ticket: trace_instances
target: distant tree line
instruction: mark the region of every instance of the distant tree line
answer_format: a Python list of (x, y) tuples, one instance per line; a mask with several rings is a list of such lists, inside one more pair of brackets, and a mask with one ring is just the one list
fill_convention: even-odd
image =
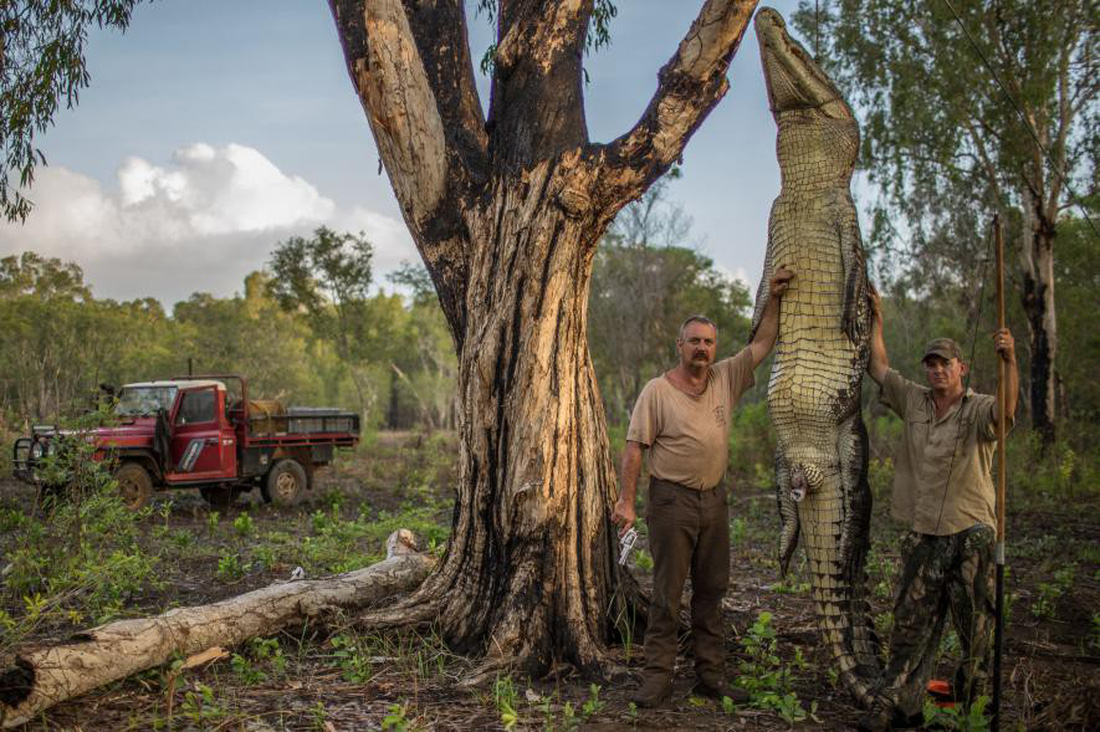
[[(237, 372), (249, 377), (253, 394), (297, 404), (336, 406), (360, 411), (373, 428), (442, 430), (456, 427), (455, 350), (426, 269), (409, 263), (388, 277), (389, 292), (374, 287), (371, 244), (361, 235), (340, 234), (321, 227), (311, 237), (294, 237), (276, 244), (267, 268), (246, 276), (242, 294), (220, 298), (199, 291), (167, 312), (155, 297), (123, 302), (93, 297), (79, 266), (27, 252), (0, 261), (0, 424), (15, 432), (29, 422), (46, 421), (90, 407), (100, 385), (184, 374), (191, 358), (196, 372)], [(667, 197), (667, 178), (622, 212), (597, 251), (589, 300), (589, 344), (607, 417), (612, 428), (624, 429), (640, 388), (675, 363), (675, 341), (680, 323), (690, 314), (704, 313), (719, 325), (719, 357), (731, 355), (744, 345), (749, 325), (749, 287), (718, 270), (712, 261), (690, 245), (690, 221)], [(976, 259), (968, 276), (932, 277), (922, 270), (889, 269), (882, 251), (872, 250), (888, 324), (887, 340), (893, 366), (918, 381), (921, 350), (930, 338), (948, 334), (974, 355), (971, 386), (987, 393), (995, 389), (995, 368), (988, 336), (996, 325), (990, 264)], [(1059, 375), (1061, 418), (1078, 424), (1068, 438), (1086, 440), (1100, 420), (1100, 388), (1091, 372), (1100, 361), (1100, 337), (1090, 318), (1100, 285), (1100, 266), (1086, 221), (1068, 216), (1059, 228), (1060, 261), (1056, 272), (1062, 339)], [(1019, 333), (1026, 333), (1026, 317), (1017, 301), (1010, 301), (1009, 324)], [(766, 365), (747, 401), (760, 400), (766, 387)], [(1027, 348), (1021, 348), (1022, 372), (1026, 374)]]
[[(294, 299), (285, 282), (271, 271), (256, 271), (246, 277), (242, 294), (220, 298), (199, 291), (168, 312), (154, 296), (126, 302), (93, 298), (79, 265), (27, 252), (0, 260), (0, 419), (10, 430), (86, 410), (96, 402), (99, 386), (187, 374), (189, 358), (196, 373), (240, 373), (248, 378), (252, 394), (296, 404), (337, 406), (362, 411), (370, 425), (395, 428), (454, 426), (454, 352), (438, 306), (421, 295), (379, 291), (369, 295), (369, 266), (364, 284), (335, 304), (323, 286), (324, 271), (310, 274), (318, 301)], [(321, 229), (310, 239), (285, 242), (276, 249), (272, 270), (280, 271), (280, 256), (301, 245), (322, 249), (332, 238), (347, 239)], [(347, 247), (348, 254), (369, 265), (370, 248), (361, 237), (352, 237), (360, 247)]]

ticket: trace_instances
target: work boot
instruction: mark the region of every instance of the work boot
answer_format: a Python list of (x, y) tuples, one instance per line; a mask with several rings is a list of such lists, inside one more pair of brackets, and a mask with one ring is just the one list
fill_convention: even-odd
[(858, 720), (856, 727), (861, 732), (886, 732), (890, 730), (909, 729), (920, 727), (923, 723), (923, 714), (906, 715), (900, 710), (879, 698), (874, 704), (870, 710)]
[(638, 707), (647, 708), (659, 707), (667, 701), (671, 693), (671, 681), (667, 676), (651, 674), (644, 677), (643, 681), (635, 691), (631, 699)]
[(870, 709), (856, 722), (856, 729), (862, 732), (888, 732), (893, 729), (892, 721), (893, 711), (893, 706), (881, 698), (876, 698)]
[(720, 701), (725, 697), (729, 697), (733, 703), (740, 704), (747, 703), (750, 699), (749, 693), (738, 687), (732, 687), (720, 678), (707, 680), (700, 677), (691, 691), (696, 695)]

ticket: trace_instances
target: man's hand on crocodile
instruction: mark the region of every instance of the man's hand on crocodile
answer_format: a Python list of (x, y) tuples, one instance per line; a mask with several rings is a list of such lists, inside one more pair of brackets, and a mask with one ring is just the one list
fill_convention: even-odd
[(776, 270), (769, 282), (770, 288), (770, 295), (774, 298), (780, 298), (784, 295), (788, 288), (791, 280), (795, 278), (795, 273), (785, 265)]

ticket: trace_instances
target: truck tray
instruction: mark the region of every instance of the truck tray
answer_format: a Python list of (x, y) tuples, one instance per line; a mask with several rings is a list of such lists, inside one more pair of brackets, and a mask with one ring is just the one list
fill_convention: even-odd
[(326, 408), (289, 407), (284, 414), (263, 414), (249, 417), (250, 432), (257, 436), (294, 434), (343, 433), (359, 434), (360, 428), (358, 413)]

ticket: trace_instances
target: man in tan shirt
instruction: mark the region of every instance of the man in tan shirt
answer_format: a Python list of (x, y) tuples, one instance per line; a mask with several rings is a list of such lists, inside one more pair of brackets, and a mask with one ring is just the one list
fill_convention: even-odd
[[(953, 694), (958, 702), (969, 705), (984, 685), (994, 617), (992, 580), (995, 515), (991, 465), (995, 447), (997, 415), (996, 399), (963, 388), (963, 379), (968, 367), (956, 342), (947, 338), (936, 339), (926, 347), (922, 362), (929, 387), (918, 386), (890, 368), (883, 337), (883, 318), (876, 294), (874, 327), (868, 371), (882, 387), (881, 400), (903, 419), (902, 439), (896, 457), (892, 515), (910, 527), (903, 551), (903, 568), (896, 597), (889, 660), (877, 702), (859, 724), (862, 730), (882, 730), (920, 725), (925, 687), (932, 672), (946, 615), (950, 612), (960, 644), (961, 659), (953, 680)], [(1012, 334), (1005, 328), (994, 333), (994, 350), (1006, 363), (1006, 422), (1010, 423), (1016, 409), (1018, 378)]]
[(728, 499), (721, 483), (728, 458), (729, 421), (738, 399), (753, 383), (753, 370), (773, 348), (778, 328), (779, 300), (795, 274), (779, 267), (770, 282), (770, 297), (753, 341), (733, 357), (715, 363), (717, 332), (713, 322), (702, 316), (691, 316), (681, 327), (677, 345), (681, 363), (646, 385), (637, 399), (628, 430), (622, 465), (621, 493), (612, 517), (624, 533), (635, 521), (636, 486), (644, 451), (648, 450), (650, 481), (647, 521), (650, 548), (654, 561), (654, 585), (644, 642), (646, 663), (643, 680), (633, 698), (639, 706), (654, 707), (668, 699), (676, 656), (679, 611), (684, 584), (689, 573), (692, 581), (691, 619), (698, 693), (717, 699), (728, 696), (735, 701), (747, 701), (746, 692), (729, 688), (724, 679), (725, 650), (720, 604), (729, 582), (729, 532)]

